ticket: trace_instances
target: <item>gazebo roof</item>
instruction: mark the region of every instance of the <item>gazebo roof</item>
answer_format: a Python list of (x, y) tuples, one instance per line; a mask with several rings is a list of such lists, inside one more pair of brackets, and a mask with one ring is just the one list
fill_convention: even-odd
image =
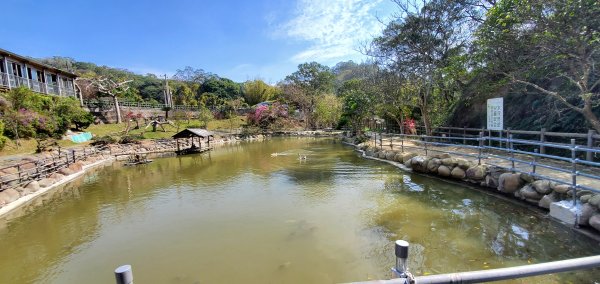
[(197, 137), (206, 138), (211, 136), (215, 137), (213, 133), (205, 129), (197, 128), (190, 128), (183, 130), (173, 136), (172, 137), (176, 139), (179, 138), (184, 138)]

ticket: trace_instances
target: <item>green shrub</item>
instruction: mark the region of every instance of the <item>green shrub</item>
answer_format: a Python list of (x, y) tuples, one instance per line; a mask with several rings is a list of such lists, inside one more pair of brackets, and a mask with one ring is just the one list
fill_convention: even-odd
[(187, 125), (186, 128), (203, 128), (201, 124), (197, 123), (191, 123)]
[(7, 140), (3, 133), (4, 133), (4, 123), (1, 119), (0, 122), (0, 150), (2, 150), (6, 144)]
[(31, 138), (33, 137), (42, 139), (52, 137), (57, 139), (62, 137), (69, 128), (74, 125), (76, 129), (80, 129), (85, 128), (91, 124), (94, 119), (92, 115), (80, 107), (78, 101), (71, 97), (60, 97), (37, 94), (26, 88), (20, 87), (3, 94), (4, 102), (0, 107), (3, 115), (3, 119), (7, 127), (5, 133), (8, 137), (17, 138)]
[(141, 135), (126, 135), (122, 137), (121, 138), (119, 142), (121, 144), (139, 143), (139, 141), (143, 139), (143, 136)]
[(106, 136), (97, 137), (93, 137), (92, 140), (91, 145), (96, 146), (101, 146), (105, 145), (112, 144), (116, 143), (118, 141), (116, 139), (110, 136), (106, 135)]

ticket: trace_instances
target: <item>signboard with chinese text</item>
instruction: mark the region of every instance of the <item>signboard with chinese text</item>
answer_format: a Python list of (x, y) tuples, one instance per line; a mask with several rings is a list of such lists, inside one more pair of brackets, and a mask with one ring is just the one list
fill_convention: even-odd
[(492, 99), (487, 99), (487, 129), (492, 130), (503, 130), (503, 98), (496, 98)]

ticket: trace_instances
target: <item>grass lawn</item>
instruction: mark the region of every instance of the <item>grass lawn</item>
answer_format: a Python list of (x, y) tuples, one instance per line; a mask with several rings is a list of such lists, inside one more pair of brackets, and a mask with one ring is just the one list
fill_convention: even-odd
[[(146, 125), (140, 125), (140, 129), (131, 130), (128, 134), (135, 135), (142, 135), (144, 139), (152, 139), (169, 138), (177, 132), (177, 128), (170, 125), (164, 124), (165, 132), (158, 126), (156, 132), (152, 132), (152, 126), (145, 129)], [(34, 139), (21, 140), (18, 149), (13, 141), (9, 141), (2, 151), (0, 151), (0, 156), (5, 156), (23, 154), (31, 154), (35, 152), (37, 144)], [(107, 135), (116, 137), (122, 135), (128, 123), (122, 123), (120, 124), (106, 124), (92, 125), (84, 130), (90, 132), (95, 136), (99, 137)], [(218, 120), (210, 121), (206, 128), (209, 130), (222, 130), (226, 131), (230, 129), (237, 129), (247, 124), (245, 115), (230, 119)], [(191, 120), (189, 124), (185, 121), (179, 121), (179, 130), (183, 130), (189, 126), (193, 127), (202, 128), (203, 123), (197, 120)], [(69, 140), (61, 140), (57, 143), (62, 147), (85, 146), (91, 142), (79, 143), (75, 143)], [(135, 123), (131, 123), (131, 127), (135, 127)]]

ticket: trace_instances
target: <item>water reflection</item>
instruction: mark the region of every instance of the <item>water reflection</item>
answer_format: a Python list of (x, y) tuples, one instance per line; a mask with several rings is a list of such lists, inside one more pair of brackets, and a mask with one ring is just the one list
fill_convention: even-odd
[[(388, 269), (393, 263), (393, 240), (404, 239), (411, 242), (410, 266), (415, 275), (510, 266), (600, 253), (597, 244), (547, 219), (539, 213), (473, 190), (420, 176), (404, 173), (389, 165), (360, 158), (355, 152), (328, 139), (298, 139), (294, 138), (236, 145), (199, 155), (155, 159), (154, 163), (133, 167), (124, 167), (117, 163), (99, 169), (47, 196), (0, 222), (0, 283), (113, 283), (112, 271), (118, 264), (132, 263), (139, 283), (243, 282), (248, 283), (324, 283), (354, 281), (389, 277)], [(588, 282), (597, 278), (594, 270), (578, 274), (554, 275), (530, 279), (523, 283)], [(306, 154), (307, 160), (298, 160), (298, 153)], [(287, 155), (271, 156), (273, 152)]]

